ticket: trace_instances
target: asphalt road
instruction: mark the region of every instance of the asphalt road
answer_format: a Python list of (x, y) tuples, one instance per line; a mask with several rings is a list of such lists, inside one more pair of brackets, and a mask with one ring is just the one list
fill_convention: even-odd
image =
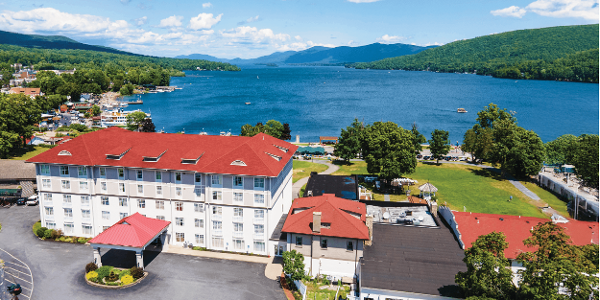
[[(95, 288), (87, 285), (84, 278), (84, 266), (93, 259), (91, 247), (87, 245), (64, 243), (38, 240), (33, 234), (31, 228), (34, 222), (39, 220), (39, 206), (22, 207), (14, 206), (8, 209), (0, 208), (0, 221), (2, 228), (0, 235), (0, 247), (10, 253), (30, 267), (35, 285), (31, 299), (51, 300), (56, 299), (83, 299), (87, 300), (100, 299), (219, 299), (286, 299), (284, 294), (277, 282), (267, 279), (264, 275), (265, 265), (250, 263), (162, 253), (155, 255), (144, 255), (152, 259), (145, 269), (150, 273), (148, 277), (138, 285), (123, 290), (111, 290)], [(131, 264), (135, 263), (132, 258)]]

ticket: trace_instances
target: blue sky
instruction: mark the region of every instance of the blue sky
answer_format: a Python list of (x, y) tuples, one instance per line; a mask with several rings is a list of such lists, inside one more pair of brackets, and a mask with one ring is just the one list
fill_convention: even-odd
[(402, 43), (420, 45), (440, 45), (457, 40), (513, 30), (567, 25), (598, 24), (598, 0), (482, 0), (466, 1), (428, 0), (416, 1), (394, 0), (249, 0), (241, 1), (219, 0), (180, 0), (176, 1), (160, 0), (24, 0), (12, 1), (0, 0), (0, 30), (32, 34), (61, 34), (85, 43), (108, 46), (136, 53), (168, 57), (196, 53), (207, 54), (224, 58), (252, 58), (280, 51), (306, 49), (316, 45), (327, 46), (359, 46), (374, 43)]

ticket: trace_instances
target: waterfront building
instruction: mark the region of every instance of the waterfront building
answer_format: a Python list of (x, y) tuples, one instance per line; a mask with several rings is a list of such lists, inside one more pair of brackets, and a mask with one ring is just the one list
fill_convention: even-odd
[(36, 169), (42, 226), (53, 229), (60, 229), (68, 236), (94, 237), (120, 220), (137, 212), (147, 217), (170, 221), (164, 242), (173, 245), (192, 245), (211, 249), (268, 255), (279, 254), (276, 241), (269, 240), (292, 204), (292, 156), (298, 147), (262, 133), (252, 137), (196, 135), (133, 132), (114, 127), (80, 136), (28, 160), (36, 165)]

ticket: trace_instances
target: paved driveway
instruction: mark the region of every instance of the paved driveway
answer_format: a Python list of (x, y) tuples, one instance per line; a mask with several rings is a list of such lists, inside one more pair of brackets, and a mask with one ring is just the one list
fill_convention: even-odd
[[(284, 294), (277, 282), (267, 279), (264, 275), (265, 264), (259, 264), (162, 253), (155, 257), (145, 269), (151, 274), (140, 284), (124, 290), (109, 290), (94, 288), (86, 284), (83, 277), (85, 264), (92, 261), (92, 249), (87, 245), (40, 241), (32, 234), (31, 225), (39, 219), (39, 207), (20, 207), (14, 206), (8, 209), (0, 208), (0, 221), (2, 228), (0, 235), (0, 247), (17, 257), (31, 268), (35, 285), (31, 299), (83, 299), (87, 300), (115, 298), (140, 299), (286, 299)], [(0, 259), (4, 257), (0, 252)]]

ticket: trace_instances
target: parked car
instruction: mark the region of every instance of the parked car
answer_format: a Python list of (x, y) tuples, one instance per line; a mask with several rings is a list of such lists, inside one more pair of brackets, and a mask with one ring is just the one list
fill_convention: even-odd
[(26, 198), (19, 198), (18, 200), (17, 198), (16, 204), (19, 205), (25, 205), (27, 200)]
[(430, 156), (427, 155), (422, 158), (425, 160), (430, 160)]
[(26, 203), (28, 205), (36, 205), (38, 204), (38, 200), (37, 195), (34, 195), (29, 197)]
[(415, 157), (418, 159), (420, 159), (424, 157), (420, 154), (419, 154)]
[(376, 176), (366, 176), (365, 178), (364, 176), (364, 181), (367, 182), (372, 182), (378, 179), (377, 178)]

